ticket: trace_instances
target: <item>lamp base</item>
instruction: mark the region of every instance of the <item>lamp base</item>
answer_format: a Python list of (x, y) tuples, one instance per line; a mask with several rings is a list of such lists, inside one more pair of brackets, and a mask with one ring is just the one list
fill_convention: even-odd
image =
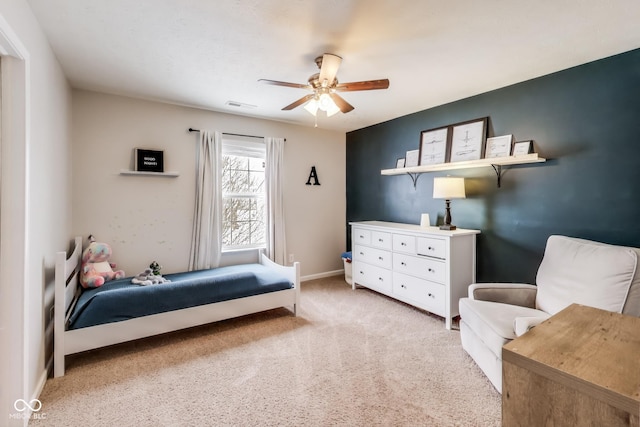
[(438, 229), (443, 230), (456, 230), (457, 227), (454, 225), (448, 224), (444, 224), (438, 227), (440, 228)]

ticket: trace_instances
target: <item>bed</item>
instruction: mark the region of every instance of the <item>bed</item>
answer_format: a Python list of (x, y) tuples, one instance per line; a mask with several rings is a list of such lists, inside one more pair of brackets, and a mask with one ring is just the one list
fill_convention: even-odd
[(299, 305), (300, 297), (300, 267), (298, 262), (289, 267), (274, 263), (261, 253), (259, 263), (222, 267), (214, 269), (164, 275), (171, 283), (142, 286), (130, 283), (131, 278), (122, 279), (108, 282), (99, 288), (83, 290), (78, 280), (83, 238), (76, 236), (71, 254), (68, 258), (66, 252), (57, 252), (56, 257), (55, 273), (54, 332), (54, 377), (64, 376), (65, 370), (65, 356), (93, 349), (227, 319), (281, 307), (289, 308), (295, 317)]

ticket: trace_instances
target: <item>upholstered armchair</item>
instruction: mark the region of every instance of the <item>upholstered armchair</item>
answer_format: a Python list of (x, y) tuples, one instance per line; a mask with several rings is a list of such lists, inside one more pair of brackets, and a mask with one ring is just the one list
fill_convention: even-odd
[(502, 346), (573, 303), (580, 304), (629, 315), (640, 317), (640, 249), (611, 245), (580, 239), (554, 235), (549, 237), (541, 264), (536, 275), (536, 285), (495, 283), (473, 284), (469, 287), (469, 296), (459, 300), (460, 332), (463, 349), (471, 356), (499, 392), (502, 388)]

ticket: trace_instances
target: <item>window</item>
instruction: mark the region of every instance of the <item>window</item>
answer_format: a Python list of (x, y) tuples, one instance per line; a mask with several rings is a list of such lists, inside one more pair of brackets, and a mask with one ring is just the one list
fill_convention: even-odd
[(222, 147), (222, 196), (223, 200), (222, 241), (222, 249), (227, 250), (265, 247), (266, 242), (265, 171), (265, 143), (238, 139), (231, 139), (224, 137)]

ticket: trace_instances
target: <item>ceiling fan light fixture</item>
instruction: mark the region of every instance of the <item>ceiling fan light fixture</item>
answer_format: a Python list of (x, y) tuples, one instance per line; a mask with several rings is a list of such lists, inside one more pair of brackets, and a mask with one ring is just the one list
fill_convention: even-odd
[(304, 107), (304, 109), (314, 116), (316, 116), (318, 108), (319, 108), (318, 103), (315, 99), (311, 99)]
[(332, 106), (335, 106), (335, 104), (331, 98), (328, 93), (322, 93), (319, 97), (318, 104), (319, 108), (324, 111), (328, 111)]
[(337, 106), (333, 100), (331, 100), (331, 105), (327, 109), (326, 111), (327, 117), (330, 117), (341, 111), (339, 107)]
[(324, 111), (328, 117), (335, 115), (339, 111), (346, 114), (355, 108), (335, 92), (344, 92), (383, 89), (389, 88), (389, 79), (383, 79), (353, 82), (339, 83), (337, 77), (337, 72), (342, 60), (338, 55), (326, 53), (315, 59), (316, 65), (320, 68), (320, 72), (312, 75), (308, 80), (308, 84), (299, 84), (272, 80), (260, 79), (261, 82), (273, 85), (311, 90), (310, 93), (281, 109), (287, 111), (302, 106), (311, 114), (316, 117), (318, 109)]

